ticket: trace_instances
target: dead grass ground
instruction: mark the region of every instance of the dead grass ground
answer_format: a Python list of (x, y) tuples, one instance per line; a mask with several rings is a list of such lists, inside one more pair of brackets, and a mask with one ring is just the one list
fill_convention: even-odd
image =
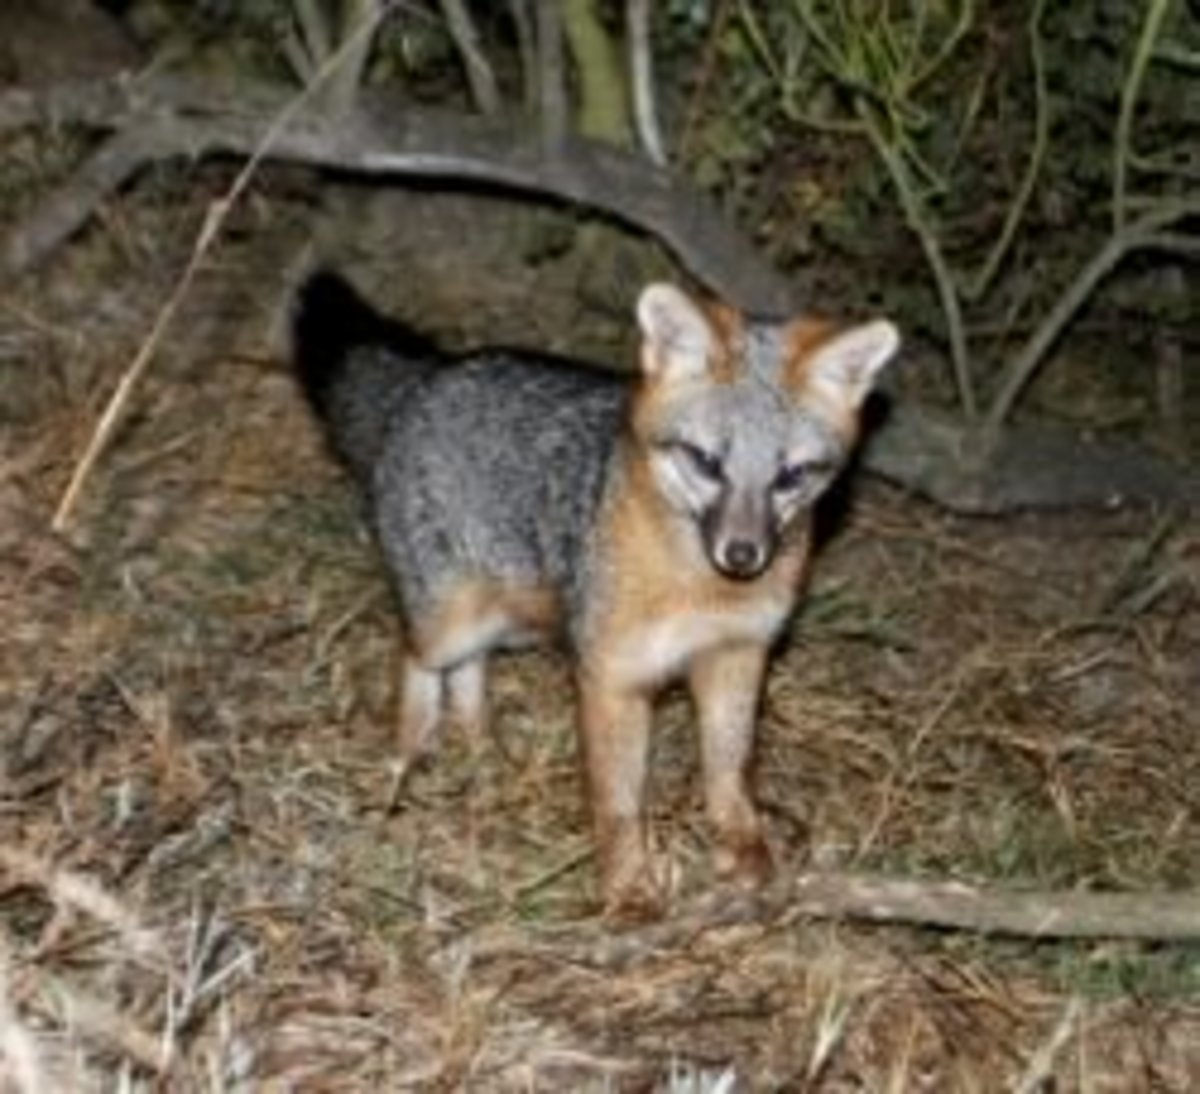
[[(106, 222), (0, 301), (0, 937), (0, 1075), (19, 1089), (380, 1090), (1188, 1091), (1200, 1085), (1200, 953), (1192, 946), (1039, 944), (791, 919), (716, 932), (612, 971), (565, 959), (541, 941), (566, 923), (591, 932), (591, 867), (564, 661), (549, 652), (507, 661), (496, 680), (497, 736), (476, 755), (452, 740), (399, 815), (385, 814), (395, 620), (347, 485), (326, 456), (271, 342), (284, 282), (311, 218), (302, 187), (259, 193), (239, 214), (135, 402), (137, 411), (87, 492), (72, 545), (49, 536), (47, 521), (100, 407), (187, 256), (205, 175), (166, 172), (106, 212)], [(810, 599), (772, 673), (761, 732), (760, 788), (784, 869), (820, 864), (1016, 886), (1200, 889), (1200, 528), (1146, 512), (962, 521), (866, 483), (823, 554)], [(425, 197), (396, 205), (374, 287), (441, 330), (549, 345), (612, 341), (622, 320), (581, 290), (571, 255), (525, 262), (558, 229), (538, 230), (517, 263), (507, 231), (480, 230), (479, 209)], [(655, 757), (654, 829), (690, 893), (708, 884), (688, 709), (676, 695), (663, 704)]]

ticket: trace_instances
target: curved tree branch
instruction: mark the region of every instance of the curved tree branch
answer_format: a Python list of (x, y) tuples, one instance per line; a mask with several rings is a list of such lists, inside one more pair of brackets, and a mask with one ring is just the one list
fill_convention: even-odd
[[(520, 124), (411, 107), (392, 98), (364, 96), (352, 110), (333, 118), (305, 113), (273, 137), (267, 153), (271, 158), (376, 175), (399, 175), (474, 181), (537, 192), (596, 207), (659, 237), (703, 283), (748, 310), (762, 314), (788, 314), (798, 306), (793, 289), (785, 277), (767, 265), (706, 196), (644, 160), (599, 142), (567, 136), (558, 151), (548, 155), (543, 142)], [(8, 273), (22, 272), (79, 229), (105, 196), (150, 162), (172, 157), (220, 154), (252, 155), (291, 96), (261, 87), (216, 94), (209, 87), (177, 81), (157, 81), (137, 87), (134, 98), (83, 87), (61, 92), (41, 107), (41, 114), (119, 131), (93, 158), (104, 168), (89, 168), (86, 186), (70, 181), (8, 234), (0, 258)], [(38, 118), (39, 106), (25, 92), (0, 94), (0, 130)]]
[[(364, 99), (337, 119), (292, 111), (287, 126), (278, 124), (293, 98), (286, 90), (258, 85), (231, 87), (161, 78), (130, 84), (115, 82), (55, 87), (43, 94), (21, 89), (0, 92), (0, 132), (34, 124), (74, 123), (111, 133), (78, 173), (0, 239), (0, 274), (25, 271), (80, 229), (103, 201), (147, 165), (164, 158), (227, 154), (254, 161), (271, 158), (366, 174), (431, 177), (459, 184), (472, 181), (548, 195), (604, 211), (660, 239), (701, 282), (739, 307), (758, 315), (787, 315), (811, 309), (787, 278), (768, 264), (707, 196), (641, 158), (600, 143), (564, 136), (557, 149), (527, 127), (496, 120), (412, 109), (391, 99)], [(911, 404), (899, 403), (865, 448), (864, 467), (959, 513), (996, 513), (1022, 508), (1110, 505), (1118, 501), (1167, 501), (1200, 506), (1200, 481), (1195, 474), (1169, 466), (1145, 451), (1095, 446), (1086, 449), (1070, 431), (1009, 426), (979, 461), (977, 438), (964, 424)], [(1129, 245), (1184, 247), (1194, 239), (1169, 234), (1170, 223), (1198, 212), (1196, 205), (1156, 209), (1124, 229), (1138, 232)], [(1064, 305), (1032, 339), (1007, 382), (1017, 394), (1041, 360), (1041, 343), (1054, 338), (1073, 309)], [(1120, 255), (1106, 253), (1095, 260), (1100, 277)]]

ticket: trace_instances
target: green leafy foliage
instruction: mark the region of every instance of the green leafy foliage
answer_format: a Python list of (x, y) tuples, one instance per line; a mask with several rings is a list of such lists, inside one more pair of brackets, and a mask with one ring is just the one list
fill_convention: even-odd
[[(771, 227), (804, 223), (808, 230), (769, 232), (780, 261), (791, 266), (835, 255), (861, 298), (863, 285), (892, 302), (910, 331), (945, 346), (949, 325), (961, 327), (962, 386), (981, 385), (984, 393), (1019, 340), (1047, 314), (1084, 263), (1101, 248), (1112, 229), (1116, 118), (1149, 5), (1118, 0), (989, 4), (975, 1), (797, 0), (779, 5), (730, 0), (731, 15), (719, 29), (719, 72), (692, 155), (698, 178), (720, 189), (742, 216)], [(1196, 191), (1200, 140), (1199, 18), (1185, 3), (1171, 3), (1146, 78), (1138, 88), (1130, 155), (1131, 208)], [(1193, 293), (1175, 293), (1168, 302), (1153, 287), (1163, 261), (1134, 258), (1098, 290), (1089, 314), (1108, 313), (1107, 323), (1128, 323), (1132, 341), (1161, 337), (1164, 318), (1183, 339), (1200, 318)], [(946, 316), (948, 294), (967, 310), (962, 320)], [(967, 350), (967, 333), (983, 329), (988, 336)], [(678, 4), (681, 20), (703, 5)], [(930, 270), (940, 260), (944, 284)]]

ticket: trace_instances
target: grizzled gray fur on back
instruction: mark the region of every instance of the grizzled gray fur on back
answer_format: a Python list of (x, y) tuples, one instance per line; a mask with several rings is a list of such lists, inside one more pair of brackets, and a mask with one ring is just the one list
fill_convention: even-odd
[(302, 289), (294, 322), (295, 359), (305, 393), (326, 425), (334, 450), (348, 463), (367, 495), (376, 534), (393, 573), (404, 610), (419, 618), (446, 586), (466, 576), (486, 575), (530, 586), (553, 582), (569, 602), (581, 594), (579, 568), (588, 548), (583, 541), (601, 501), (610, 461), (622, 428), (631, 382), (609, 371), (520, 351), (493, 349), (457, 356), (446, 354), (404, 324), (380, 316), (338, 275), (318, 272)]

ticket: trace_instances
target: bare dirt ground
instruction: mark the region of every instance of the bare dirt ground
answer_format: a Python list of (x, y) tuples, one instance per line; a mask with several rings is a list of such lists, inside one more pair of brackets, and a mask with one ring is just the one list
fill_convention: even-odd
[[(586, 943), (607, 931), (593, 917), (592, 870), (565, 661), (552, 651), (508, 660), (496, 678), (497, 733), (478, 750), (452, 739), (397, 813), (386, 811), (397, 621), (348, 484), (327, 455), (278, 355), (281, 306), (316, 220), (310, 181), (277, 175), (240, 208), (134, 401), (134, 413), (88, 488), (68, 540), (48, 534), (49, 517), (104, 403), (188, 258), (210, 174), (182, 168), (143, 183), (42, 272), (0, 295), (0, 1088), (24, 1090), (1189, 1091), (1200, 1086), (1200, 952), (1194, 946), (1028, 942), (783, 918), (704, 934), (610, 968), (588, 962)], [(821, 555), (810, 597), (772, 671), (761, 727), (759, 784), (783, 870), (828, 866), (1019, 887), (1200, 890), (1200, 528), (1168, 513), (1070, 514), (983, 522), (957, 519), (867, 482)], [(630, 335), (621, 307), (643, 274), (641, 258), (606, 260), (598, 271), (563, 245), (563, 222), (543, 213), (512, 229), (508, 211), (411, 195), (378, 210), (353, 193), (342, 202), (372, 241), (372, 254), (338, 253), (382, 301), (460, 339), (517, 341), (620, 358)], [(687, 701), (665, 697), (653, 765), (655, 836), (678, 868), (681, 900), (709, 886)]]

